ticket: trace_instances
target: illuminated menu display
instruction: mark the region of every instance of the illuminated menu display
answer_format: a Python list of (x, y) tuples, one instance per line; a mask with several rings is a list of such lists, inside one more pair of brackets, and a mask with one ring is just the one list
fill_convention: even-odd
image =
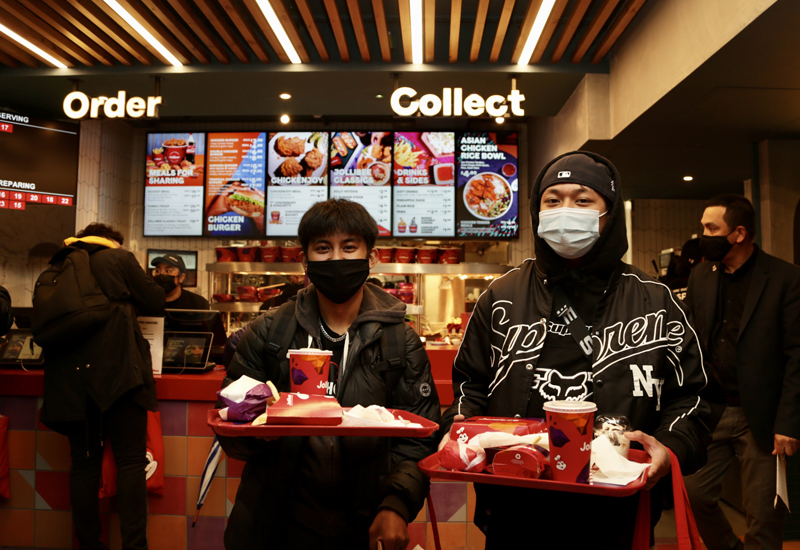
[(329, 143), (329, 134), (325, 132), (274, 132), (269, 134), (269, 140), (267, 150), (267, 173), (268, 181), (266, 217), (267, 221), (266, 235), (271, 236), (296, 236), (299, 223), (303, 215), (314, 203), (327, 200), (328, 196), (327, 179)]
[(201, 236), (203, 232), (204, 177), (205, 165), (205, 135), (201, 133), (172, 133), (170, 134), (148, 134), (147, 143), (144, 212), (144, 235), (149, 237), (162, 236)]
[(519, 232), (518, 209), (518, 137), (516, 132), (473, 132), (459, 134), (457, 142), (458, 179), (457, 196), (457, 237), (500, 238), (517, 237)]
[(332, 134), (330, 151), (331, 179), (330, 198), (344, 198), (362, 204), (371, 216), (376, 220), (380, 236), (391, 236), (391, 162), (393, 134), (389, 132), (336, 132)]
[(208, 137), (208, 171), (205, 201), (204, 234), (209, 236), (226, 237), (258, 237), (264, 235), (266, 140), (266, 133), (252, 132), (248, 133), (210, 133)]
[(454, 132), (395, 132), (393, 158), (394, 180), (393, 235), (397, 237), (455, 237), (455, 165), (454, 161), (455, 137)]

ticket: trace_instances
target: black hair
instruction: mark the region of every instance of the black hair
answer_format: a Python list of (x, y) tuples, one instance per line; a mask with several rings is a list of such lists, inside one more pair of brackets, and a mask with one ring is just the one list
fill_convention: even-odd
[(722, 194), (709, 199), (705, 206), (706, 208), (718, 206), (726, 208), (723, 218), (731, 232), (738, 227), (743, 226), (751, 239), (756, 236), (755, 211), (751, 203), (746, 197), (736, 194)]
[(303, 251), (307, 256), (309, 244), (314, 240), (338, 234), (361, 237), (366, 245), (368, 255), (374, 246), (378, 235), (378, 227), (376, 222), (361, 204), (345, 199), (334, 199), (314, 204), (303, 216), (298, 227), (298, 234)]
[(88, 225), (82, 230), (77, 233), (76, 238), (82, 238), (92, 236), (99, 237), (115, 241), (121, 245), (124, 243), (124, 238), (122, 234), (110, 226), (105, 224), (95, 222)]

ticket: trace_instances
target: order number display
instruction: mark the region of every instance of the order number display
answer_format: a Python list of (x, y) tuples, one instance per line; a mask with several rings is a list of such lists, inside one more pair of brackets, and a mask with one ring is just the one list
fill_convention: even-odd
[(25, 210), (28, 203), (51, 205), (69, 206), (73, 206), (73, 197), (71, 196), (24, 192), (15, 190), (0, 189), (0, 209)]

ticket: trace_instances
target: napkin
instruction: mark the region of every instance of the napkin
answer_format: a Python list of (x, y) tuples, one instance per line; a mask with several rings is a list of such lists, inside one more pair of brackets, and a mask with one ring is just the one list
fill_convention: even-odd
[(344, 412), (344, 417), (340, 426), (347, 427), (398, 427), (421, 428), (421, 424), (411, 422), (402, 418), (400, 414), (396, 417), (385, 408), (377, 405), (371, 405), (366, 408), (360, 405), (356, 405), (349, 410)]
[(620, 486), (624, 486), (636, 480), (650, 465), (631, 461), (617, 453), (613, 445), (607, 437), (598, 437), (592, 441), (592, 462), (598, 469), (592, 472), (592, 483), (599, 483)]
[(217, 393), (219, 396), (229, 401), (236, 403), (243, 402), (249, 390), (264, 383), (244, 375)]
[(779, 498), (783, 501), (790, 512), (786, 474), (786, 458), (784, 454), (775, 455), (777, 460), (776, 490), (776, 494), (774, 502), (774, 507), (777, 508)]
[(484, 432), (475, 436), (468, 441), (469, 445), (476, 446), (486, 449), (489, 448), (503, 447), (517, 445), (535, 445), (549, 449), (549, 438), (547, 433), (531, 434), (522, 436), (518, 436), (504, 432)]

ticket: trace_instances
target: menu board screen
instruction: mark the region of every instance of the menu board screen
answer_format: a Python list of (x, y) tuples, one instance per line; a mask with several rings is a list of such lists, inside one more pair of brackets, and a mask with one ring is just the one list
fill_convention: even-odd
[(397, 237), (455, 237), (455, 176), (454, 149), (455, 137), (453, 132), (395, 132), (393, 159), (394, 181), (393, 234)]
[(208, 137), (208, 172), (205, 202), (204, 234), (208, 236), (223, 237), (258, 237), (264, 235), (265, 189), (266, 133), (251, 132), (247, 133), (210, 133)]
[(393, 134), (389, 132), (336, 132), (332, 134), (330, 153), (331, 163), (331, 183), (330, 194), (331, 198), (345, 198), (363, 205), (377, 223), (380, 236), (391, 236), (391, 161)]
[(518, 210), (518, 134), (514, 132), (472, 132), (459, 135), (457, 146), (458, 170), (457, 237), (504, 238), (517, 237), (519, 229)]
[(271, 132), (269, 136), (267, 151), (267, 168), (269, 185), (267, 203), (267, 236), (297, 236), (297, 228), (303, 215), (314, 203), (327, 200), (328, 134), (324, 132)]
[(148, 134), (147, 142), (144, 217), (144, 236), (202, 236), (203, 187), (205, 160), (205, 135), (201, 133), (171, 133), (169, 134)]

